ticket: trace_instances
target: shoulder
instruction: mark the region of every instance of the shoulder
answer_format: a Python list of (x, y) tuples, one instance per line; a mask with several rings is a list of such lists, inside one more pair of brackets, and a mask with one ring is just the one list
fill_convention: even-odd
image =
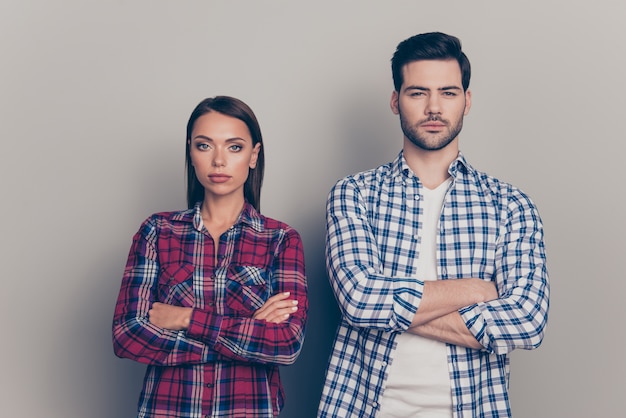
[(269, 217), (259, 214), (259, 218), (261, 222), (262, 228), (265, 231), (280, 231), (286, 235), (295, 236), (300, 236), (297, 230), (286, 223), (282, 221)]
[(393, 175), (393, 163), (386, 163), (375, 168), (355, 173), (342, 178), (335, 182), (330, 193), (331, 196), (341, 194), (346, 191), (351, 190), (357, 191), (363, 193), (376, 190), (382, 187)]
[(141, 227), (142, 229), (146, 228), (154, 230), (166, 229), (174, 227), (175, 225), (192, 224), (195, 211), (195, 208), (177, 211), (166, 211), (153, 213), (143, 221)]
[(293, 227), (282, 221), (264, 215), (260, 213), (247, 202), (242, 215), (242, 223), (246, 224), (255, 234), (277, 236), (294, 236), (299, 237), (298, 232)]
[(302, 239), (299, 233), (296, 229), (284, 222), (276, 219), (259, 214), (257, 214), (257, 222), (253, 225), (249, 225), (252, 227), (248, 231), (254, 235), (256, 239), (267, 242), (279, 252), (283, 251), (288, 248), (298, 248), (302, 250), (303, 244)]
[(462, 181), (456, 183), (464, 193), (468, 192), (467, 188), (471, 186), (477, 191), (479, 196), (488, 201), (490, 201), (504, 209), (513, 210), (536, 210), (535, 204), (529, 195), (519, 187), (480, 170), (477, 170), (469, 165), (467, 165), (467, 169), (461, 177)]

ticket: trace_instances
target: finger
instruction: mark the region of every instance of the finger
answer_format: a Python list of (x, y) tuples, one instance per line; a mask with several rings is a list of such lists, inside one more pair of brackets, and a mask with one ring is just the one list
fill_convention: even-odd
[(287, 319), (298, 310), (298, 306), (291, 306), (293, 307), (285, 308), (273, 311), (271, 314), (267, 315), (266, 321), (268, 322), (279, 323), (284, 321)]
[(283, 310), (286, 313), (291, 312), (290, 309), (298, 304), (298, 300), (283, 300), (281, 301), (275, 302), (269, 305), (265, 309), (261, 309), (254, 314), (252, 318), (259, 319), (266, 319), (275, 316), (277, 311)]
[(290, 292), (284, 292), (278, 294), (271, 297), (265, 302), (263, 306), (256, 311), (253, 317), (256, 318), (260, 315), (262, 315), (267, 311), (272, 308), (273, 305), (277, 302), (279, 302), (286, 299), (290, 296)]

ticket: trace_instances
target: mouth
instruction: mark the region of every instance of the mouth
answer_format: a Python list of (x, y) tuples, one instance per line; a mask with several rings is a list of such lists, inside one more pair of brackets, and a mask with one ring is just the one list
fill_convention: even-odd
[(223, 174), (213, 174), (208, 176), (210, 180), (214, 182), (215, 183), (223, 183), (229, 180), (230, 178), (230, 176)]
[(444, 128), (445, 128), (446, 125), (442, 123), (436, 122), (427, 122), (420, 125), (421, 127), (426, 129), (427, 130), (440, 130)]

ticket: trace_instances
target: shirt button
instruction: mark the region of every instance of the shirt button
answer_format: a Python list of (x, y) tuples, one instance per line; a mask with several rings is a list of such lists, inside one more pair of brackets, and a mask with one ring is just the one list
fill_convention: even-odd
[(414, 198), (417, 202), (418, 201), (420, 200), (420, 195), (415, 195)]
[(385, 367), (387, 366), (387, 362), (386, 361), (382, 361), (381, 364), (384, 368)]
[(377, 402), (373, 402), (372, 405), (373, 408), (377, 408), (378, 407), (378, 403)]
[(213, 388), (214, 384), (212, 383), (207, 383), (206, 386), (208, 388)]

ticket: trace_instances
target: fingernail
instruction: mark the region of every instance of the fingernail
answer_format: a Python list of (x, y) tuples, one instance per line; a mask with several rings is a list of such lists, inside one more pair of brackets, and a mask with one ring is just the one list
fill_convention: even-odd
[(286, 296), (290, 295), (290, 292), (284, 292), (285, 297)]
[(292, 311), (295, 311), (299, 308), (296, 307), (291, 308)]
[(298, 303), (298, 301), (297, 300), (293, 300), (292, 303), (293, 305), (297, 305)]

